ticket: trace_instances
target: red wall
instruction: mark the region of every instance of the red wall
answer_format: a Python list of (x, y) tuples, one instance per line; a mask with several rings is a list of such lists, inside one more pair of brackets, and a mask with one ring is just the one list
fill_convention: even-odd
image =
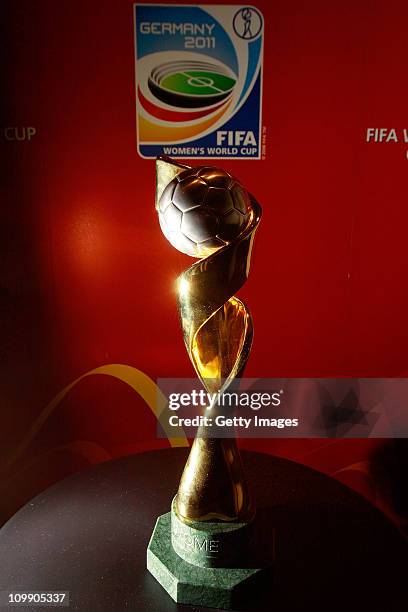
[[(154, 415), (135, 391), (113, 377), (87, 377), (67, 394), (14, 459), (11, 454), (55, 395), (76, 378), (102, 364), (130, 364), (152, 377), (193, 375), (182, 341), (173, 291), (174, 279), (191, 260), (175, 251), (162, 237), (154, 210), (154, 162), (140, 159), (136, 153), (132, 2), (125, 0), (2, 2), (5, 30), (2, 45), (8, 98), (2, 104), (2, 203), (0, 213), (0, 380), (2, 395), (1, 457), (5, 464), (1, 487), (6, 494), (5, 517), (47, 484), (91, 462), (168, 443), (156, 439)], [(251, 276), (242, 293), (255, 319), (255, 342), (247, 370), (248, 376), (401, 376), (408, 370), (407, 211), (406, 181), (408, 144), (365, 143), (366, 127), (406, 128), (407, 3), (394, 1), (341, 0), (254, 0), (265, 16), (265, 35), (263, 123), (267, 131), (267, 152), (265, 161), (221, 161), (222, 166), (237, 175), (262, 204), (265, 213), (256, 239)], [(382, 441), (251, 441), (245, 446), (289, 456), (338, 476), (391, 511), (402, 513), (392, 493), (403, 453)], [(29, 141), (6, 141), (3, 128), (8, 126), (34, 126), (37, 134)]]

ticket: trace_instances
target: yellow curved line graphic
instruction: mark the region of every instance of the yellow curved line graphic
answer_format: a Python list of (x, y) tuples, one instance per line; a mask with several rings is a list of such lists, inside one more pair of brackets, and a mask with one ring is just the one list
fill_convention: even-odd
[[(172, 447), (188, 447), (189, 444), (182, 428), (178, 427), (171, 427), (165, 419), (161, 419), (162, 413), (167, 407), (167, 399), (153, 380), (141, 371), (134, 367), (122, 364), (110, 364), (98, 367), (87, 372), (76, 379), (59, 392), (44, 409), (35, 421), (25, 437), (9, 457), (6, 462), (4, 468), (9, 468), (24, 452), (38, 433), (43, 425), (54, 410), (73, 387), (85, 378), (92, 375), (106, 375), (111, 376), (119, 380), (128, 385), (141, 396), (149, 406), (156, 418), (160, 421)], [(175, 432), (178, 437), (173, 437)]]
[(154, 123), (150, 121), (141, 114), (138, 115), (139, 125), (139, 136), (142, 143), (147, 142), (172, 142), (177, 141), (194, 136), (204, 131), (216, 122), (226, 111), (230, 105), (230, 102), (222, 108), (220, 112), (210, 118), (191, 126), (175, 127), (170, 127), (163, 125)]

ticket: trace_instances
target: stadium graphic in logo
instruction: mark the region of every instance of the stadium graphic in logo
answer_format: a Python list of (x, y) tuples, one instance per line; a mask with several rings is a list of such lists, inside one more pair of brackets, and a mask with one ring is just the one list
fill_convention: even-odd
[(161, 101), (176, 107), (189, 108), (206, 107), (225, 100), (231, 93), (237, 80), (228, 69), (209, 62), (196, 61), (176, 62), (167, 63), (154, 68), (149, 76), (148, 83), (150, 91)]
[(263, 39), (263, 20), (258, 10), (247, 7), (233, 6), (151, 5), (135, 5), (136, 88), (137, 100), (137, 141), (139, 154), (148, 159), (162, 154), (192, 158), (208, 157), (250, 158), (260, 159), (261, 81)]

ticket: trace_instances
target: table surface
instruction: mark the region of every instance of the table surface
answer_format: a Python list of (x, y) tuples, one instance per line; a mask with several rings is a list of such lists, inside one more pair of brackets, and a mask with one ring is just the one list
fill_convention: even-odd
[[(52, 591), (61, 590), (70, 591), (70, 609), (87, 611), (98, 610), (113, 612), (128, 609), (159, 612), (205, 610), (175, 604), (145, 568), (146, 548), (157, 516), (168, 511), (187, 456), (187, 449), (169, 449), (139, 454), (93, 466), (52, 486), (23, 507), (0, 531), (0, 590)], [(241, 608), (246, 610), (309, 611), (407, 612), (408, 608), (407, 542), (393, 524), (371, 504), (337, 481), (300, 464), (269, 455), (243, 452), (243, 458), (258, 507), (275, 531), (275, 568), (265, 591)]]

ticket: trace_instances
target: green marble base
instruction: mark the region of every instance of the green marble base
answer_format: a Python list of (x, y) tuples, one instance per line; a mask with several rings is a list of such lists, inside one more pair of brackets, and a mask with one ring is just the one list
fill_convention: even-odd
[(209, 522), (211, 521), (184, 523), (178, 516), (174, 497), (171, 509), (171, 543), (174, 550), (179, 556), (190, 564), (203, 567), (235, 567), (247, 561), (251, 556), (251, 548), (253, 548), (254, 528), (253, 522), (248, 523), (242, 522)]
[[(147, 551), (147, 568), (169, 594), (175, 602), (206, 607), (229, 609), (233, 608), (253, 587), (264, 572), (261, 568), (249, 567), (248, 559), (242, 559), (242, 565), (247, 565), (247, 567), (203, 567), (189, 563), (179, 556), (175, 551), (171, 542), (171, 512), (158, 517)], [(208, 525), (210, 532), (215, 523), (209, 523)]]

